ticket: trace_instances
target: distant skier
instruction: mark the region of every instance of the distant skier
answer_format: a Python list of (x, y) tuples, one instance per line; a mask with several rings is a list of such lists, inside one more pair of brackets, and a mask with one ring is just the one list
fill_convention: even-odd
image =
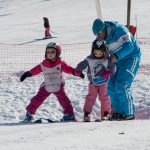
[(110, 116), (111, 118), (112, 110), (111, 106), (110, 97), (108, 96), (107, 87), (107, 83), (110, 75), (111, 76), (115, 71), (115, 65), (112, 63), (110, 61), (107, 54), (105, 43), (101, 41), (97, 40), (95, 40), (92, 44), (92, 49), (91, 54), (77, 65), (76, 69), (81, 71), (81, 73), (84, 69), (88, 68), (87, 71), (88, 80), (89, 80), (88, 94), (86, 97), (86, 99), (83, 110), (84, 112), (84, 120), (85, 122), (89, 122), (90, 120), (90, 113), (92, 112), (92, 108), (95, 103), (97, 97), (98, 95), (100, 102), (101, 100), (101, 112), (100, 117), (101, 115), (101, 120), (109, 119)]
[(134, 107), (133, 98), (130, 88), (137, 73), (141, 59), (141, 53), (139, 45), (127, 28), (121, 24), (117, 22), (113, 22), (103, 21), (99, 19), (95, 19), (97, 20), (94, 20), (92, 28), (94, 35), (96, 35), (98, 39), (106, 41), (106, 45), (111, 58), (111, 61), (115, 63), (117, 67), (116, 73), (112, 76), (110, 78), (108, 85), (108, 91), (110, 96), (113, 109), (113, 114), (111, 120), (131, 120), (135, 118), (135, 111)]
[(43, 18), (44, 22), (45, 34), (45, 38), (51, 38), (52, 37), (50, 33), (50, 27), (48, 18), (44, 17)]
[(53, 93), (57, 98), (61, 106), (62, 106), (64, 115), (62, 119), (64, 121), (73, 121), (76, 119), (75, 118), (72, 106), (70, 101), (64, 90), (64, 81), (62, 72), (64, 72), (68, 74), (72, 74), (76, 76), (83, 77), (81, 73), (77, 70), (72, 68), (72, 67), (67, 65), (60, 57), (61, 52), (61, 48), (60, 45), (52, 42), (47, 45), (45, 53), (45, 60), (35, 67), (29, 71), (25, 72), (21, 77), (20, 80), (21, 82), (25, 80), (28, 77), (34, 76), (42, 72), (44, 75), (44, 83), (41, 85), (39, 90), (37, 94), (32, 98), (30, 103), (26, 108), (27, 111), (26, 116), (24, 120), (24, 122), (29, 122), (33, 120), (33, 116), (36, 112), (36, 111), (48, 96)]

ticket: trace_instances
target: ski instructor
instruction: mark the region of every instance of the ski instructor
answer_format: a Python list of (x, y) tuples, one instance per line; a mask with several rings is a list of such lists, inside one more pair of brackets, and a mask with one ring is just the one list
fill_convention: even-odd
[(98, 39), (103, 40), (106, 42), (107, 49), (111, 59), (111, 61), (115, 63), (117, 67), (116, 73), (110, 77), (110, 79), (108, 85), (108, 94), (110, 95), (113, 111), (112, 118), (111, 116), (110, 120), (130, 120), (135, 119), (135, 110), (133, 101), (133, 97), (130, 88), (137, 72), (138, 71), (141, 58), (141, 53), (140, 48), (138, 44), (132, 35), (126, 27), (121, 24), (117, 22), (111, 22), (103, 21), (100, 19), (96, 19), (93, 23), (92, 30), (94, 34)]

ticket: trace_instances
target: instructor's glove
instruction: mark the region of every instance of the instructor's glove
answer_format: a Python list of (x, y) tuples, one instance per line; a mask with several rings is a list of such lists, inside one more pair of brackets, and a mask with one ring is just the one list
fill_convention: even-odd
[(81, 72), (78, 70), (74, 69), (72, 73), (74, 76), (77, 76), (83, 79), (85, 78), (85, 75)]
[(28, 71), (24, 73), (20, 78), (20, 82), (24, 81), (27, 77), (31, 77), (32, 75), (33, 74)]
[(118, 58), (116, 54), (115, 54), (111, 56), (110, 59), (112, 63), (113, 63), (117, 62)]

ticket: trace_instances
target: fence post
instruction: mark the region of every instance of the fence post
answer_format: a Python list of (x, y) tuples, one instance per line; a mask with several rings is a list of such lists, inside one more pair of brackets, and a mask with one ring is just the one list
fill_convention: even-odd
[(101, 11), (100, 2), (99, 0), (95, 0), (96, 9), (97, 13), (97, 17), (100, 19), (102, 19)]

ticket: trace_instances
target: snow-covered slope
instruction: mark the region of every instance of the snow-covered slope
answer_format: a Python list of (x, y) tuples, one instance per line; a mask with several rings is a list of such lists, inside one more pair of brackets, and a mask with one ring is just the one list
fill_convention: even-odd
[(104, 149), (111, 150), (150, 150), (149, 138), (150, 140), (150, 129), (149, 131), (150, 121), (126, 121), (124, 122), (113, 122), (91, 123), (63, 123), (59, 124), (41, 125), (0, 125), (0, 140), (1, 150), (34, 150), (32, 149), (41, 150), (106, 150)]
[[(59, 37), (58, 42), (63, 43), (74, 43), (92, 41), (94, 37), (91, 31), (91, 26), (93, 21), (96, 17), (95, 2), (94, 0), (77, 0), (79, 1), (73, 0), (32, 0), (28, 1), (20, 0), (0, 0), (0, 24), (1, 22), (0, 31), (0, 36), (1, 34), (0, 41), (2, 43), (21, 43), (36, 38), (43, 37), (44, 30), (43, 27), (43, 21), (42, 19), (44, 15), (49, 18), (52, 31)], [(136, 25), (137, 23), (138, 32), (137, 30), (138, 37), (146, 37), (148, 38), (150, 34), (149, 23), (150, 18), (149, 13), (149, 9), (150, 1), (146, 0), (137, 0), (132, 2), (131, 9), (132, 7), (131, 14), (131, 24)], [(127, 0), (116, 0), (112, 2), (111, 0), (101, 0), (102, 16), (104, 20), (112, 20), (121, 22), (126, 25), (127, 9)]]
[[(142, 119), (150, 119), (150, 94), (149, 59), (149, 53), (148, 48), (142, 47), (143, 56), (141, 68), (133, 84), (132, 89), (135, 98), (136, 118), (139, 119), (134, 121), (118, 122), (86, 123), (71, 123), (35, 125), (18, 125), (13, 123), (23, 120), (25, 113), (25, 108), (31, 99), (36, 93), (43, 80), (42, 76), (27, 79), (22, 83), (19, 82), (19, 77), (27, 68), (31, 68), (33, 63), (33, 57), (27, 57), (28, 63), (23, 66), (17, 64), (25, 59), (17, 56), (26, 56), (27, 51), (29, 55), (34, 55), (35, 51), (25, 46), (15, 46), (5, 45), (5, 53), (7, 57), (3, 57), (2, 53), (0, 58), (1, 67), (7, 70), (7, 64), (13, 62), (11, 66), (14, 71), (5, 73), (1, 72), (0, 75), (0, 149), (3, 150), (43, 150), (47, 149), (54, 150), (66, 149), (73, 150), (97, 150), (101, 149), (114, 150), (127, 150), (131, 149), (136, 150), (146, 150), (150, 149), (149, 139), (150, 135), (149, 131), (150, 125), (150, 121)], [(91, 42), (95, 38), (92, 33), (91, 28), (92, 22), (96, 17), (95, 4), (95, 0), (32, 0), (28, 1), (20, 0), (0, 0), (0, 43), (6, 43), (11, 44), (20, 43), (32, 40), (35, 38), (43, 37), (44, 31), (42, 18), (45, 16), (49, 18), (53, 35), (58, 37), (54, 41), (61, 43), (74, 43)], [(65, 75), (66, 83), (65, 87), (69, 97), (71, 99), (74, 109), (77, 118), (82, 119), (83, 115), (83, 108), (88, 83), (87, 79), (83, 80), (73, 76)], [(150, 32), (149, 25), (150, 20), (149, 13), (149, 9), (150, 1), (144, 0), (137, 0), (132, 2), (132, 24), (136, 23), (135, 17), (137, 14), (138, 37), (149, 37)], [(114, 20), (122, 22), (124, 25), (126, 22), (126, 7), (127, 1), (117, 0), (101, 0), (103, 20)], [(36, 113), (35, 118), (42, 117), (48, 117), (52, 119), (60, 119), (62, 116), (62, 109), (54, 96), (50, 96)], [(75, 50), (69, 52), (69, 54), (75, 57), (77, 62), (73, 62), (67, 54), (68, 54), (68, 50), (64, 50), (62, 55), (64, 59), (74, 66), (85, 56), (89, 54), (90, 49), (81, 53), (78, 50), (78, 55)], [(97, 118), (99, 114), (100, 103), (97, 101), (93, 109), (92, 118)], [(37, 49), (36, 54), (41, 57), (34, 58), (34, 64), (41, 63), (44, 54)], [(44, 49), (48, 41), (41, 41), (36, 43), (36, 44), (45, 46), (37, 47)], [(2, 44), (1, 49), (3, 50), (4, 46)]]

